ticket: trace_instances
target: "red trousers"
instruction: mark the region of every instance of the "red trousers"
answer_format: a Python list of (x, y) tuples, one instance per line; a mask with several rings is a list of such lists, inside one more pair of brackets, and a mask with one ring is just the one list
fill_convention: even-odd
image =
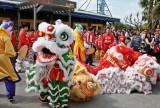
[(106, 52), (109, 48), (109, 45), (103, 44), (101, 57), (103, 57)]

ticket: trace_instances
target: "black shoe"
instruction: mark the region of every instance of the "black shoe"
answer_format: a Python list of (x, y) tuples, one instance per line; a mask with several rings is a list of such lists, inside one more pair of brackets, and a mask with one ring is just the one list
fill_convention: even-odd
[(65, 107), (61, 107), (64, 108), (68, 108), (68, 106), (63, 106)]
[(49, 100), (43, 100), (40, 102), (45, 103), (49, 103)]
[(49, 100), (48, 99), (42, 100), (40, 97), (38, 98), (40, 102), (45, 103), (49, 103)]
[(14, 102), (13, 96), (8, 96), (8, 100), (11, 102)]
[(96, 65), (92, 64), (91, 65), (91, 66), (96, 67)]

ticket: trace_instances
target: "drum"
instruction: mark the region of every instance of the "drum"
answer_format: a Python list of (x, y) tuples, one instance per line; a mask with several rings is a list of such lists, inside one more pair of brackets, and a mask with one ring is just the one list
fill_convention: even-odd
[(26, 56), (27, 55), (28, 47), (29, 46), (25, 45), (23, 46), (22, 46), (19, 52), (18, 60), (19, 58), (19, 60), (23, 60)]
[(92, 47), (92, 48), (87, 49), (86, 54), (89, 55), (94, 53), (95, 52), (95, 48)]

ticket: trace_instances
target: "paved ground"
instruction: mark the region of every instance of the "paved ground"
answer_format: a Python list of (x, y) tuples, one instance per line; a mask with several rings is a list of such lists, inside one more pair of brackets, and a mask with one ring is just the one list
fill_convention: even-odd
[[(160, 82), (155, 86), (153, 88), (153, 94), (149, 95), (146, 95), (137, 93), (133, 93), (129, 95), (123, 94), (108, 94), (95, 96), (93, 99), (87, 102), (83, 102), (77, 103), (69, 102), (69, 104), (70, 108), (160, 108)], [(21, 82), (17, 83), (17, 87), (16, 94), (17, 94), (15, 98), (16, 102), (14, 104), (10, 104), (7, 99), (5, 95), (5, 87), (3, 82), (0, 82), (0, 108), (49, 108), (47, 104), (43, 104), (39, 102), (37, 98), (38, 96), (38, 94), (34, 93), (27, 93), (24, 91), (25, 87), (25, 75), (26, 74), (22, 73), (20, 74), (23, 80)], [(97, 62), (94, 63), (97, 64)]]

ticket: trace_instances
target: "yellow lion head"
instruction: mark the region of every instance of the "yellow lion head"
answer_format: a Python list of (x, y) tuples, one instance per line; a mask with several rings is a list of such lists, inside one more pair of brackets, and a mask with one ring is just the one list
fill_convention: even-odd
[(83, 101), (88, 100), (95, 95), (98, 94), (99, 90), (99, 85), (95, 79), (94, 80), (94, 76), (89, 73), (88, 72), (84, 66), (79, 62), (77, 61), (76, 65), (75, 66), (75, 70), (72, 80), (73, 84), (70, 89), (70, 94), (71, 92), (70, 96), (71, 100), (78, 101)]

